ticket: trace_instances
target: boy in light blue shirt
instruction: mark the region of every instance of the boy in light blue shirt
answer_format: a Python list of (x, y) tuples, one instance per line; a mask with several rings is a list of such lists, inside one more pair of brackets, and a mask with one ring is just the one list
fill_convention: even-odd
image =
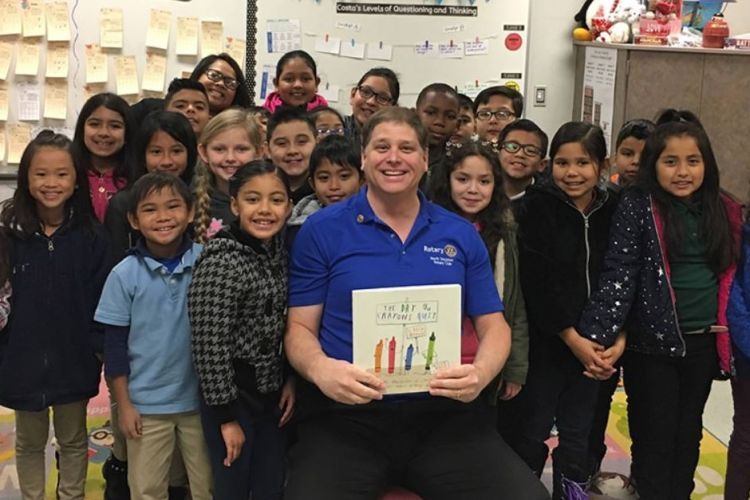
[(181, 451), (188, 477), (192, 499), (212, 499), (211, 469), (199, 414), (199, 387), (191, 356), (191, 333), (187, 307), (187, 292), (192, 276), (192, 266), (203, 248), (185, 234), (193, 215), (192, 199), (189, 189), (179, 178), (163, 173), (150, 173), (138, 180), (132, 187), (128, 218), (131, 226), (143, 236), (131, 253), (112, 270), (106, 282), (94, 319), (105, 325), (105, 374), (110, 380), (117, 407), (120, 427), (127, 440), (128, 478), (132, 499), (153, 498), (167, 499), (169, 471), (176, 443)]

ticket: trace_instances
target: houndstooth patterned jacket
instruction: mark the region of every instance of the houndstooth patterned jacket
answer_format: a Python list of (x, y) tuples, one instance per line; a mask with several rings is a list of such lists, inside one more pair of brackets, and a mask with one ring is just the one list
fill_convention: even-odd
[[(209, 406), (230, 405), (238, 399), (240, 389), (267, 394), (279, 389), (282, 382), (282, 367), (281, 344), (286, 322), (287, 278), (287, 253), (283, 245), (283, 238), (277, 236), (267, 245), (244, 234), (235, 226), (231, 232), (222, 232), (207, 243), (194, 268), (188, 303), (192, 332), (192, 343), (194, 363), (198, 374), (204, 399)], [(253, 367), (256, 380), (243, 380), (235, 368), (238, 362)]]

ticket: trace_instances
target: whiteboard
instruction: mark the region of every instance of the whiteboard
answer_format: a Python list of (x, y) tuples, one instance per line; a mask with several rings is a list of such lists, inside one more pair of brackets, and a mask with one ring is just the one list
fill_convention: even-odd
[[(135, 55), (138, 77), (138, 84), (140, 89), (146, 58), (146, 39), (150, 9), (158, 9), (171, 11), (168, 47), (165, 53), (167, 58), (165, 89), (172, 78), (181, 76), (182, 72), (190, 72), (199, 60), (200, 56), (176, 56), (176, 41), (177, 17), (196, 17), (201, 21), (222, 21), (223, 35), (246, 40), (246, 3), (241, 1), (191, 0), (187, 1), (167, 0), (131, 0), (127, 2), (115, 0), (106, 1), (94, 0), (67, 0), (68, 6), (70, 31), (67, 112), (67, 120), (40, 119), (26, 122), (35, 127), (51, 127), (72, 132), (80, 109), (87, 98), (85, 44), (100, 44), (100, 8), (115, 7), (123, 9), (123, 49), (108, 49), (108, 81), (102, 88), (115, 93), (115, 57), (122, 55)], [(34, 77), (15, 75), (15, 67), (18, 63), (20, 36), (5, 36), (0, 39), (14, 42), (15, 47), (7, 80), (9, 107), (8, 120), (3, 125), (18, 123), (19, 88), (27, 81), (39, 83), (41, 88), (41, 105), (43, 109), (47, 38), (38, 39), (42, 47), (38, 75)], [(0, 175), (15, 173), (17, 165), (6, 165), (7, 154), (0, 159)], [(153, 94), (141, 92), (138, 96), (128, 96), (129, 101), (133, 102)], [(29, 0), (11, 0), (21, 5), (27, 5)]]
[[(337, 99), (330, 104), (346, 114), (350, 114), (349, 91), (369, 68), (384, 65), (394, 70), (399, 77), (401, 88), (400, 105), (413, 106), (420, 90), (430, 83), (441, 82), (454, 86), (461, 92), (473, 94), (487, 86), (511, 84), (524, 94), (527, 66), (529, 0), (401, 0), (349, 1), (344, 8), (336, 0), (257, 0), (256, 75), (255, 98), (261, 103), (263, 91), (271, 92), (275, 65), (282, 53), (269, 53), (268, 27), (276, 25), (275, 21), (287, 19), (299, 23), (302, 47), (316, 59), (320, 79), (319, 94)], [(455, 56), (450, 46), (477, 40), (488, 43), (488, 54), (448, 58), (438, 50), (442, 45), (448, 54)], [(366, 47), (364, 60), (316, 51), (316, 39), (319, 43), (338, 39), (348, 52), (356, 52), (363, 43)], [(381, 45), (392, 46), (392, 61), (378, 60), (369, 57), (369, 47), (380, 49)], [(453, 6), (476, 8), (476, 17), (438, 15)], [(342, 13), (344, 9), (364, 11), (372, 10), (405, 11), (409, 9), (424, 13), (416, 15), (392, 14)], [(434, 46), (434, 52), (420, 48)]]

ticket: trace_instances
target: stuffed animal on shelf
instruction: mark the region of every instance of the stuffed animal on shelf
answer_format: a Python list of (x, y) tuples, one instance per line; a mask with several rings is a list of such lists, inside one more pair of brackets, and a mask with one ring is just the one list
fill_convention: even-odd
[(646, 4), (640, 0), (592, 0), (586, 10), (586, 23), (590, 30), (594, 40), (607, 43), (626, 43), (630, 41), (641, 17), (646, 11)]

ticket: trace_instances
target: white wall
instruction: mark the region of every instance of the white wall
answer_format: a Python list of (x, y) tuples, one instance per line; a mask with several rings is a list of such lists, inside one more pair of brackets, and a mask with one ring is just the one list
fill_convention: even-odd
[[(582, 0), (532, 0), (531, 5), (528, 62), (527, 98), (526, 117), (536, 122), (551, 138), (559, 126), (572, 118), (575, 69), (572, 34), (575, 24), (573, 18), (583, 4)], [(534, 107), (532, 101), (534, 88), (540, 85), (547, 86), (547, 107)]]
[(730, 26), (731, 35), (750, 33), (750, 0), (738, 0), (737, 3), (728, 4), (725, 11), (725, 17)]

